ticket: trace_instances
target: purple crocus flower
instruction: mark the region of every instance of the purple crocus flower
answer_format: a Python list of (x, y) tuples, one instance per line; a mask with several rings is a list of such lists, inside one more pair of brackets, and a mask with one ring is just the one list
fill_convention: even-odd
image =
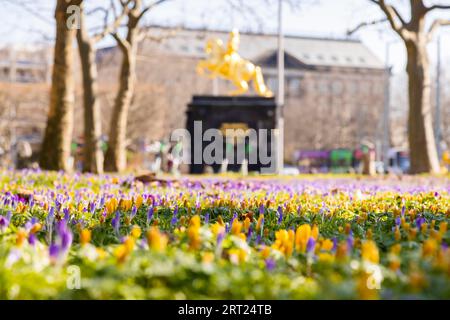
[(91, 202), (89, 206), (90, 210), (91, 215), (92, 214), (94, 213), (96, 209), (96, 205), (95, 202)]
[[(7, 215), (6, 217), (1, 215), (0, 216), (0, 231), (2, 231), (8, 227), (10, 223), (10, 217), (9, 219)], [(8, 213), (9, 217), (11, 213), (9, 211)]]
[(348, 251), (351, 252), (353, 248), (354, 240), (352, 231), (351, 230), (347, 239), (347, 243)]
[(311, 236), (308, 240), (306, 248), (307, 253), (312, 253), (314, 251), (316, 242), (314, 238), (312, 237)]
[(54, 207), (51, 207), (47, 216), (46, 219), (45, 227), (46, 231), (46, 239), (48, 244), (51, 242), (53, 231), (54, 211)]
[(65, 221), (69, 221), (70, 217), (69, 209), (68, 208), (64, 208), (63, 210), (64, 218)]
[(196, 210), (200, 209), (200, 205), (201, 206), (199, 197), (197, 197), (195, 205)]
[(171, 225), (175, 225), (178, 221), (177, 214), (178, 216), (178, 205), (177, 205), (174, 210), (172, 219), (171, 220)]
[(154, 207), (152, 206), (150, 206), (147, 213), (147, 224), (149, 224), (153, 216), (154, 212)]
[(224, 232), (220, 232), (217, 237), (217, 247), (220, 247), (225, 237), (225, 236)]
[(99, 208), (102, 208), (104, 206), (105, 202), (105, 198), (103, 195), (101, 199), (100, 198)]
[(29, 236), (28, 241), (30, 245), (34, 246), (36, 243), (37, 239), (35, 234), (33, 233), (32, 232)]
[(57, 199), (55, 201), (55, 207), (58, 212), (60, 211), (61, 207), (61, 202), (59, 201), (59, 197), (57, 197)]
[(247, 238), (249, 242), (251, 239), (252, 233), (253, 235), (253, 230), (251, 224), (250, 226), (247, 233)]
[(267, 270), (270, 271), (274, 270), (275, 266), (276, 268), (276, 264), (275, 260), (269, 258), (265, 260), (265, 265)]
[(131, 220), (136, 216), (137, 212), (137, 208), (138, 207), (134, 206), (132, 208), (130, 219), (131, 217), (130, 221)]
[(335, 252), (337, 250), (338, 242), (337, 238), (335, 236), (333, 239), (333, 246), (332, 251)]
[(395, 220), (395, 225), (397, 226), (401, 224), (401, 220), (400, 217), (397, 217)]
[(282, 224), (281, 223), (283, 219), (283, 211), (281, 206), (279, 206), (277, 211), (278, 215), (278, 224)]
[(65, 220), (57, 222), (56, 229), (57, 234), (55, 242), (52, 243), (49, 247), (49, 255), (52, 260), (63, 260), (66, 256), (71, 246), (73, 240), (73, 236), (71, 230), (69, 229)]
[(416, 220), (416, 225), (418, 229), (419, 230), (420, 230), (423, 223), (425, 223), (426, 220), (422, 217), (418, 217)]
[(60, 254), (60, 249), (58, 245), (53, 243), (49, 247), (49, 255), (52, 260), (56, 260)]
[(403, 204), (401, 211), (401, 216), (403, 217), (405, 213), (406, 209), (406, 208)]
[(259, 214), (264, 214), (265, 210), (265, 208), (263, 204), (261, 204), (259, 208)]
[(61, 239), (61, 249), (64, 251), (68, 250), (70, 247), (72, 243), (73, 237), (72, 233), (66, 225), (63, 226), (65, 227), (60, 228), (60, 232), (59, 236)]
[(204, 218), (205, 222), (205, 224), (208, 224), (209, 223), (210, 215), (209, 213), (206, 213)]
[(116, 215), (115, 216), (111, 221), (113, 227), (116, 233), (119, 234), (120, 224), (120, 212), (118, 211), (116, 211)]
[(47, 216), (47, 220), (53, 220), (55, 208), (53, 207), (51, 207)]

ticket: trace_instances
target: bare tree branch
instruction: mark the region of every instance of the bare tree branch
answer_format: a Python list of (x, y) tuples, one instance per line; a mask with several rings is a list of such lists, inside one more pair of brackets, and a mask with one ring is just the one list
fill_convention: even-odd
[(125, 39), (122, 38), (118, 33), (114, 32), (110, 34), (114, 37), (114, 38), (118, 44), (121, 49), (121, 50), (125, 51), (129, 51), (130, 50), (130, 46), (129, 42)]
[(138, 18), (139, 21), (148, 11), (161, 4), (170, 0), (159, 0), (145, 7), (141, 12)]
[(384, 13), (386, 16), (394, 31), (396, 31), (403, 39), (407, 39), (411, 36), (409, 31), (407, 30), (406, 26), (405, 21), (402, 17), (399, 12), (394, 6), (386, 4), (385, 0), (368, 0), (375, 4), (377, 4)]
[(171, 30), (164, 34), (160, 35), (151, 35), (152, 27), (150, 26), (148, 27), (141, 28), (141, 31), (137, 39), (138, 42), (148, 39), (155, 42), (161, 42), (164, 40), (175, 37), (181, 29), (182, 28), (178, 28)]
[(450, 5), (442, 5), (436, 4), (438, 5), (433, 5), (427, 8), (426, 9), (427, 12), (438, 9), (446, 10), (444, 9), (450, 9)]
[(365, 27), (368, 26), (375, 25), (383, 23), (388, 22), (388, 20), (387, 18), (383, 18), (381, 19), (376, 20), (369, 22), (363, 22), (359, 24), (355, 27), (354, 28), (347, 31), (347, 35), (349, 36), (360, 30), (360, 29)]
[(10, 0), (2, 0), (13, 5), (21, 7), (22, 9), (31, 14), (42, 21), (50, 25), (54, 25), (53, 24), (52, 20), (47, 17), (46, 17), (39, 12), (39, 10), (35, 10), (31, 8), (27, 5), (28, 3), (24, 1)]
[[(109, 11), (105, 9), (106, 11), (104, 21), (104, 26), (102, 31), (97, 34), (94, 35), (92, 39), (93, 39), (94, 43), (100, 41), (106, 36), (111, 33), (112, 33), (119, 28), (123, 19), (128, 15), (129, 11), (128, 5), (127, 4), (131, 1), (129, 0), (124, 2), (126, 3), (126, 4), (120, 15), (115, 15), (115, 20), (111, 23), (109, 23)], [(111, 9), (114, 13), (115, 9), (114, 2), (112, 0)]]
[(436, 31), (441, 27), (446, 26), (450, 26), (450, 20), (442, 19), (438, 19), (434, 21), (429, 30), (428, 33), (427, 38), (428, 36), (428, 41), (431, 41)]

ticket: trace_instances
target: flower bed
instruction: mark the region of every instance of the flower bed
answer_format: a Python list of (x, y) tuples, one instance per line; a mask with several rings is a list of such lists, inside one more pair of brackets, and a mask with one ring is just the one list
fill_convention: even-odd
[(330, 178), (310, 179), (249, 178), (244, 180), (202, 177), (170, 181), (158, 181), (144, 184), (129, 177), (82, 175), (68, 175), (35, 171), (0, 173), (0, 299), (43, 299), (52, 298), (75, 299), (152, 299), (168, 298), (301, 299), (450, 298), (450, 234), (447, 227), (450, 217), (450, 183), (448, 179), (426, 177), (395, 179)]

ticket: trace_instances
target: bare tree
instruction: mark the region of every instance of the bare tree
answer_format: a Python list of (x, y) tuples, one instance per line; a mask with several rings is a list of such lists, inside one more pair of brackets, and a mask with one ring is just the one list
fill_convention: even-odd
[(52, 76), (52, 83), (50, 105), (44, 139), (42, 144), (40, 160), (40, 165), (43, 169), (68, 171), (71, 169), (68, 160), (70, 156), (73, 125), (74, 103), (73, 55), (73, 43), (75, 39), (76, 32), (76, 28), (69, 27), (69, 23), (73, 17), (69, 7), (80, 5), (81, 0), (58, 0), (56, 6), (55, 12), (56, 28), (56, 37), (54, 53), (54, 62)]
[(126, 6), (121, 14), (115, 18), (111, 23), (108, 18), (110, 10), (99, 7), (93, 10), (101, 10), (105, 12), (105, 21), (103, 29), (100, 33), (90, 36), (86, 23), (84, 0), (80, 5), (80, 28), (77, 33), (77, 39), (82, 69), (83, 81), (84, 121), (84, 137), (83, 160), (83, 172), (103, 173), (103, 153), (101, 147), (101, 111), (100, 101), (98, 95), (98, 89), (96, 55), (97, 51), (96, 47), (97, 43), (110, 33), (118, 28), (121, 22), (128, 13), (128, 9)]
[[(431, 100), (431, 79), (429, 58), (427, 50), (427, 45), (432, 39), (435, 32), (439, 27), (450, 24), (450, 19), (436, 19), (428, 29), (425, 20), (430, 11), (441, 9), (441, 10), (450, 9), (450, 5), (435, 4), (427, 6), (423, 0), (409, 0), (410, 17), (409, 22), (404, 18), (397, 7), (384, 0), (368, 0), (372, 3), (377, 5), (384, 14), (391, 27), (400, 37), (405, 45), (407, 53), (407, 65), (409, 101), (408, 130), (408, 137), (411, 161), (411, 173), (420, 173), (429, 172), (436, 173), (440, 171), (439, 163), (432, 123)], [(372, 22), (360, 24), (354, 31), (365, 25), (376, 24), (380, 20)]]
[(128, 112), (131, 104), (136, 82), (136, 58), (139, 44), (146, 36), (146, 30), (140, 27), (140, 22), (147, 12), (168, 0), (158, 0), (146, 6), (143, 0), (135, 0), (128, 2), (120, 0), (122, 11), (127, 10), (126, 38), (124, 38), (117, 32), (112, 33), (118, 44), (123, 56), (119, 79), (119, 88), (115, 100), (113, 113), (111, 119), (108, 147), (105, 157), (105, 170), (110, 171), (123, 171), (126, 167), (126, 145)]

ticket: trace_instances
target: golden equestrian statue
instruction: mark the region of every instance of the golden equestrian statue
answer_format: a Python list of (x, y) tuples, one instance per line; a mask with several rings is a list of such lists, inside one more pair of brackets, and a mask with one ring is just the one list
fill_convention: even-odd
[(238, 88), (230, 93), (232, 95), (237, 95), (245, 93), (249, 90), (249, 82), (253, 81), (254, 88), (258, 95), (265, 97), (272, 97), (273, 93), (269, 90), (264, 81), (261, 68), (255, 65), (249, 61), (242, 58), (237, 52), (239, 47), (240, 39), (239, 33), (235, 28), (231, 33), (226, 48), (221, 39), (212, 39), (207, 42), (205, 50), (208, 58), (199, 62), (197, 66), (197, 72), (200, 74), (206, 74), (211, 78), (221, 77), (232, 82)]

